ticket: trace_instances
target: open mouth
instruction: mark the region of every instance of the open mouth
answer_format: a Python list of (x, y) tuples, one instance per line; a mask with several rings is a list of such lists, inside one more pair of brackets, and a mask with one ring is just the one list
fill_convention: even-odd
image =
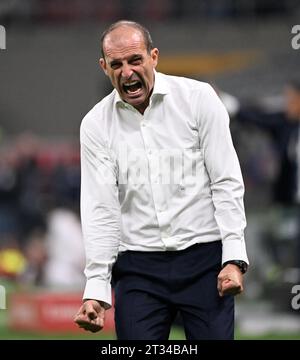
[(136, 80), (136, 81), (127, 82), (123, 84), (123, 89), (126, 93), (130, 95), (134, 95), (138, 94), (138, 93), (142, 88), (142, 83), (140, 81)]

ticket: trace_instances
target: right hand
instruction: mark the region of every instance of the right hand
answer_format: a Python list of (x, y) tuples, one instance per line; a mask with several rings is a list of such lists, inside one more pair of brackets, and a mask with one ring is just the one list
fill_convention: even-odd
[(240, 270), (236, 265), (232, 264), (228, 264), (221, 270), (218, 276), (218, 288), (219, 294), (222, 298), (225, 295), (234, 295), (234, 296), (243, 292), (243, 276)]
[(104, 326), (105, 312), (105, 308), (101, 305), (99, 301), (95, 300), (86, 300), (82, 305), (77, 313), (74, 318), (74, 322), (81, 328), (85, 330), (93, 332), (97, 332), (101, 330)]

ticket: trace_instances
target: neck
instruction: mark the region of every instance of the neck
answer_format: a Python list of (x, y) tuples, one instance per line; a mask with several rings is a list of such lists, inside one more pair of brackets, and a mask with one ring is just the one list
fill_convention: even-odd
[(149, 104), (149, 98), (147, 98), (147, 100), (143, 103), (134, 107), (143, 115), (145, 111)]

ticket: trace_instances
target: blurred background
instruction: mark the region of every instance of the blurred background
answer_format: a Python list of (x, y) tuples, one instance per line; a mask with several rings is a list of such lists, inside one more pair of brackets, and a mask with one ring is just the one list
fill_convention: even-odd
[[(100, 33), (112, 22), (122, 19), (128, 19), (140, 22), (148, 28), (160, 53), (159, 71), (206, 81), (213, 85), (230, 113), (232, 135), (242, 168), (246, 189), (245, 203), (248, 222), (246, 237), (251, 266), (245, 278), (246, 288), (244, 295), (237, 299), (236, 324), (236, 339), (300, 339), (300, 301), (292, 300), (300, 283), (300, 216), (297, 193), (298, 160), (300, 156), (297, 137), (300, 118), (300, 50), (292, 48), (292, 27), (300, 22), (300, 3), (296, 0), (123, 0), (0, 0), (0, 24), (6, 28), (6, 50), (0, 50), (0, 306), (0, 339), (114, 338), (113, 311), (109, 312), (105, 331), (97, 335), (86, 334), (73, 326), (72, 319), (79, 306), (84, 283), (83, 273), (84, 257), (79, 216), (80, 166), (79, 143), (79, 128), (81, 120), (94, 104), (112, 90), (110, 84), (98, 67)], [(179, 319), (170, 336), (175, 339), (184, 338)]]

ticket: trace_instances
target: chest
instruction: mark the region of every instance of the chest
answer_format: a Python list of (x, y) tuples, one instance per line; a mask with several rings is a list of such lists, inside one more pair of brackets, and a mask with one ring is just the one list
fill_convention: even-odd
[(151, 107), (148, 107), (143, 115), (132, 108), (118, 108), (113, 112), (111, 124), (109, 131), (109, 147), (115, 152), (119, 152), (120, 147), (125, 147), (129, 149), (142, 150), (162, 150), (199, 149), (199, 135), (197, 123), (194, 115), (188, 106), (170, 104), (167, 102), (163, 105), (157, 104)]

